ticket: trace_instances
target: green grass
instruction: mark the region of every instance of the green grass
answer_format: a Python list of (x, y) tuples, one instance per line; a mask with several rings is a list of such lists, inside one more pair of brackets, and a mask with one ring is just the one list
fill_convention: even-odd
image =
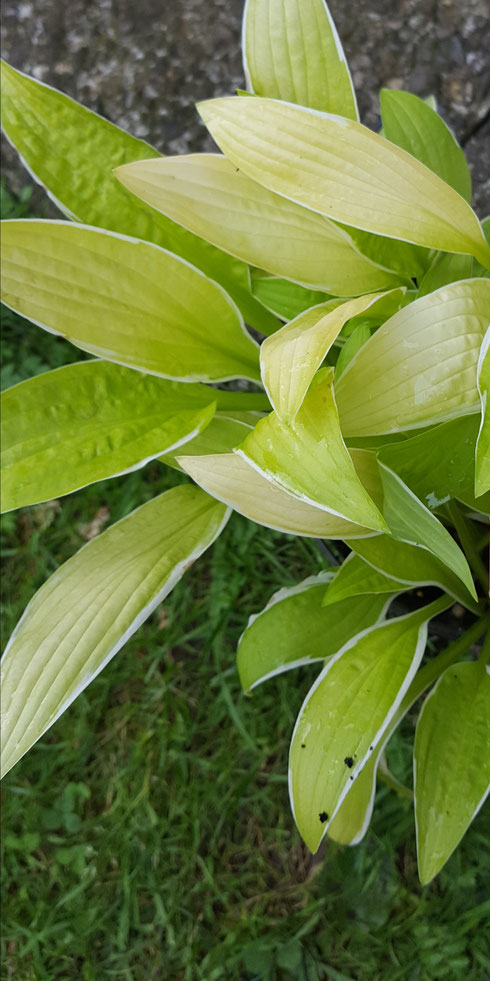
[[(347, 850), (331, 844), (313, 860), (297, 835), (289, 809), (286, 775), (288, 744), (297, 711), (314, 675), (314, 666), (272, 680), (246, 699), (241, 693), (234, 663), (235, 646), (250, 613), (260, 609), (273, 590), (321, 570), (324, 560), (315, 543), (267, 531), (234, 515), (221, 537), (110, 664), (3, 782), (3, 977), (17, 981), (57, 981), (63, 979), (138, 981), (222, 981), (275, 981), (333, 979), (424, 981), (490, 978), (490, 930), (488, 816), (481, 811), (463, 843), (434, 883), (422, 890), (417, 879), (411, 803), (381, 785), (371, 830), (360, 847)], [(141, 472), (98, 484), (56, 502), (6, 515), (2, 520), (4, 641), (35, 589), (85, 541), (91, 522), (115, 521), (145, 500), (185, 479), (155, 462)], [(6, 312), (4, 323), (4, 381), (10, 384), (36, 372), (81, 357), (75, 349)], [(409, 780), (413, 716), (390, 744), (389, 761), (396, 775)]]

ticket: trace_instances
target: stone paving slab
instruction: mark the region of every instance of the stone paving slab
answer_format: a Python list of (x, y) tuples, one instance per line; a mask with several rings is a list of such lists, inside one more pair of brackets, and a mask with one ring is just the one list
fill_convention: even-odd
[[(16, 67), (54, 85), (168, 154), (207, 150), (213, 148), (192, 104), (200, 99), (231, 93), (244, 84), (239, 45), (243, 0), (20, 0), (3, 0), (2, 56)], [(375, 129), (379, 124), (378, 91), (383, 86), (408, 89), (421, 96), (435, 95), (441, 111), (468, 153), (475, 186), (474, 205), (481, 217), (490, 212), (490, 176), (488, 163), (490, 139), (490, 11), (486, 0), (378, 0), (331, 0), (330, 6), (347, 54), (359, 100), (362, 121)], [(3, 172), (14, 191), (29, 182), (28, 177), (3, 139)]]

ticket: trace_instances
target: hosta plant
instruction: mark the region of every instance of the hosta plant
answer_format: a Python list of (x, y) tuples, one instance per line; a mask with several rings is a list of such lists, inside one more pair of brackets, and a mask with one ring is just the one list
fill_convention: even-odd
[[(421, 703), (414, 743), (414, 799), (420, 879), (425, 884), (441, 869), (480, 807), (489, 786), (489, 642), (474, 656), (489, 620), (484, 550), (490, 498), (490, 252), (488, 228), (471, 210), (471, 179), (464, 155), (433, 104), (402, 91), (381, 92), (382, 132), (374, 133), (360, 123), (352, 83), (338, 34), (322, 0), (247, 0), (242, 31), (247, 90), (197, 106), (220, 152), (168, 158), (51, 88), (5, 65), (2, 72), (4, 133), (68, 220), (13, 220), (2, 223), (2, 299), (15, 311), (94, 356), (14, 386), (3, 394), (2, 502), (5, 510), (37, 504), (157, 460), (182, 471), (182, 483), (112, 526), (61, 567), (32, 598), (4, 654), (2, 765), (4, 773), (39, 739), (154, 609), (188, 567), (218, 536), (233, 510), (282, 532), (340, 541), (341, 566), (275, 594), (262, 612), (253, 614), (238, 646), (238, 669), (245, 692), (298, 664), (317, 662), (317, 676), (306, 695), (291, 739), (289, 778), (292, 811), (303, 840), (315, 852), (325, 835), (348, 845), (360, 841), (370, 821), (377, 773), (387, 776), (384, 748), (406, 711)], [(425, 655), (429, 621), (457, 603), (465, 610), (466, 631), (445, 649)]]

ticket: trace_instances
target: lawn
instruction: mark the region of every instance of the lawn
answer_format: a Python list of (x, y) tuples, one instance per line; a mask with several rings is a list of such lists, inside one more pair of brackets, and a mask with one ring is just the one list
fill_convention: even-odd
[[(372, 825), (361, 847), (345, 849), (330, 843), (313, 859), (300, 840), (289, 809), (286, 772), (289, 739), (297, 712), (315, 672), (311, 666), (273, 679), (247, 699), (241, 692), (234, 662), (235, 646), (250, 613), (258, 611), (273, 591), (324, 569), (327, 559), (315, 541), (276, 533), (233, 515), (224, 533), (120, 653), (28, 755), (9, 773), (3, 784), (3, 977), (17, 981), (57, 981), (61, 979), (144, 981), (159, 977), (171, 981), (252, 981), (333, 979), (425, 981), (490, 978), (489, 819), (484, 809), (439, 877), (423, 890), (417, 880), (412, 803), (381, 783)], [(156, 462), (137, 473), (97, 484), (66, 498), (5, 515), (2, 520), (3, 593), (2, 630), (4, 643), (34, 590), (87, 539), (149, 498), (186, 479)], [(3, 388), (43, 370), (80, 359), (78, 350), (3, 310)], [(389, 746), (389, 762), (396, 776), (410, 783), (410, 746), (415, 726), (412, 714)], [(28, 195), (17, 201), (2, 190), (4, 214), (17, 217), (29, 212)]]

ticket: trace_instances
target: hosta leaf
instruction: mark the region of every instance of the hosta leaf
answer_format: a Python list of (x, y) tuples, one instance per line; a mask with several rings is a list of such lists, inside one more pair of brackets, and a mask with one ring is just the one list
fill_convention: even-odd
[(385, 138), (411, 154), (441, 178), (470, 203), (472, 195), (471, 176), (464, 154), (451, 131), (437, 112), (424, 101), (411, 93), (389, 89), (382, 89), (380, 95), (381, 113)]
[(255, 342), (247, 335), (237, 308), (220, 286), (184, 261), (152, 244), (80, 225), (49, 221), (18, 220), (2, 222), (2, 300), (12, 309), (54, 333), (62, 335), (82, 349), (112, 361), (163, 377), (189, 381), (214, 381), (239, 376), (255, 380), (258, 376), (258, 350)]
[(244, 69), (248, 85), (255, 94), (283, 100), (316, 109), (324, 110), (354, 119), (359, 119), (355, 94), (344, 52), (333, 20), (324, 0), (247, 0), (245, 7), (242, 38)]
[(252, 616), (239, 642), (237, 654), (237, 665), (243, 690), (247, 691), (271, 677), (301, 665), (324, 659), (334, 654), (353, 636), (379, 620), (388, 604), (385, 597), (353, 597), (326, 608), (321, 606), (326, 584), (330, 581), (331, 575), (321, 574), (289, 589), (282, 589), (272, 597), (267, 605), (258, 615)]
[(371, 330), (368, 321), (364, 321), (357, 326), (347, 339), (339, 354), (335, 367), (335, 376), (337, 380), (355, 355), (371, 336)]
[(318, 375), (292, 425), (284, 424), (275, 412), (262, 419), (236, 452), (270, 480), (299, 499), (345, 519), (381, 531), (386, 527), (378, 509), (357, 476), (354, 464), (342, 438), (333, 391), (333, 369), (327, 369)]
[(87, 484), (136, 469), (164, 451), (175, 450), (194, 437), (211, 421), (215, 407), (212, 389), (162, 380), (103, 361), (85, 361), (39, 375), (4, 392), (1, 398), (2, 442), (1, 464), (2, 486), (2, 511), (33, 504), (69, 493)]
[(1, 69), (2, 97), (2, 125), (7, 137), (19, 153), (29, 172), (42, 186), (60, 209), (71, 219), (151, 241), (189, 261), (225, 287), (240, 308), (245, 318), (252, 326), (265, 331), (274, 329), (274, 318), (261, 309), (250, 293), (249, 273), (247, 267), (148, 207), (143, 206), (120, 186), (112, 172), (116, 166), (133, 161), (159, 156), (159, 152), (145, 142), (135, 138), (62, 93), (2, 62)]
[(359, 843), (365, 835), (371, 819), (376, 788), (376, 779), (380, 756), (382, 751), (378, 746), (368, 760), (352, 785), (328, 827), (328, 837), (340, 844), (347, 845), (354, 845)]
[(476, 601), (477, 597), (470, 568), (464, 554), (449, 532), (433, 513), (425, 506), (397, 475), (385, 465), (381, 463), (380, 467), (384, 493), (383, 515), (393, 536), (404, 543), (421, 546), (432, 554), (458, 576)]
[(262, 525), (285, 532), (304, 536), (337, 539), (364, 537), (372, 535), (371, 530), (343, 519), (300, 500), (283, 490), (247, 463), (242, 457), (235, 453), (219, 454), (204, 456), (181, 456), (177, 459), (181, 466), (202, 488), (246, 517)]
[[(473, 261), (473, 268), (472, 275), (475, 277), (481, 277), (490, 278), (490, 270), (484, 267), (475, 259)], [(481, 220), (482, 231), (488, 244), (490, 245), (490, 215)]]
[(262, 380), (272, 404), (280, 418), (287, 423), (291, 423), (298, 411), (314, 376), (345, 323), (351, 319), (370, 310), (375, 317), (377, 309), (386, 311), (386, 317), (399, 308), (403, 295), (403, 289), (396, 289), (387, 294), (370, 294), (339, 305), (337, 301), (330, 301), (307, 311), (277, 331), (262, 344), (260, 354)]
[(316, 851), (330, 823), (348, 793), (350, 785), (360, 773), (382, 737), (385, 728), (395, 713), (421, 661), (426, 644), (428, 620), (448, 604), (443, 598), (414, 613), (370, 627), (347, 643), (326, 665), (310, 690), (299, 713), (291, 741), (289, 779), (291, 804), (298, 828), (310, 850)]
[(379, 235), (353, 227), (343, 223), (339, 224), (351, 237), (361, 253), (367, 257), (373, 262), (402, 276), (407, 278), (407, 285), (410, 285), (410, 280), (414, 279), (418, 282), (422, 279), (430, 263), (430, 259), (433, 254), (431, 250), (410, 243)]
[(424, 296), (444, 286), (456, 281), (466, 279), (472, 276), (474, 261), (471, 256), (452, 253), (437, 253), (432, 264), (423, 277), (417, 295), (419, 297)]
[(475, 473), (475, 447), (478, 433), (479, 419), (477, 415), (468, 415), (443, 423), (409, 439), (387, 445), (378, 451), (378, 459), (396, 472), (424, 504), (431, 509), (440, 507), (451, 498), (458, 498), (473, 509), (485, 511), (490, 507), (490, 494), (476, 499), (473, 494)]
[[(186, 444), (184, 452), (190, 456), (205, 456), (213, 454), (229, 454), (233, 449), (241, 444), (255, 424), (257, 420), (256, 418), (251, 425), (244, 421), (224, 416), (215, 416), (206, 428)], [(165, 454), (158, 458), (163, 462), (177, 469), (182, 470), (177, 458), (182, 454), (178, 453)]]
[(352, 551), (344, 561), (324, 595), (323, 605), (330, 605), (351, 597), (376, 594), (387, 594), (400, 592), (401, 586), (400, 582), (384, 575), (374, 569)]
[(7, 772), (56, 720), (102, 669), (170, 591), (189, 566), (216, 538), (227, 519), (227, 511), (197, 488), (185, 485), (173, 489), (149, 502), (87, 544), (52, 575), (32, 599), (13, 633), (3, 658), (2, 773)]
[(490, 316), (490, 280), (472, 279), (449, 285), (409, 304), (384, 323), (365, 344), (343, 372), (336, 385), (336, 394), (343, 433), (347, 436), (365, 436), (420, 428), (477, 411), (479, 407), (476, 373), (479, 350)]
[(248, 177), (223, 156), (208, 154), (197, 154), (188, 156), (169, 157), (129, 164), (117, 169), (116, 175), (126, 187), (150, 205), (227, 252), (253, 265), (306, 286), (331, 291), (337, 295), (348, 296), (385, 288), (400, 281), (394, 274), (380, 268), (359, 252), (346, 232), (327, 219), (276, 195)]
[(474, 600), (457, 576), (432, 554), (423, 548), (402, 542), (386, 535), (372, 537), (363, 541), (348, 541), (347, 543), (362, 559), (378, 572), (407, 585), (433, 585), (438, 586), (460, 601), (464, 605), (475, 612), (479, 612)]
[(215, 141), (230, 160), (250, 177), (276, 193), (339, 222), (382, 235), (445, 251), (472, 254), (485, 266), (490, 268), (490, 249), (483, 235), (479, 221), (467, 203), (449, 186), (413, 157), (357, 122), (267, 99), (246, 99), (233, 97), (202, 102), (198, 108)]
[(256, 276), (252, 274), (252, 291), (259, 301), (280, 318), (287, 321), (291, 320), (309, 308), (332, 299), (330, 295), (320, 291), (312, 290), (282, 278), (266, 276)]
[(477, 440), (475, 470), (475, 494), (478, 496), (490, 490), (490, 326), (486, 332), (480, 351), (477, 368), (477, 384), (481, 402), (481, 422)]
[(488, 793), (490, 782), (490, 676), (480, 660), (475, 663), (461, 663), (447, 669), (423, 705), (417, 725), (414, 750), (415, 809), (419, 874), (422, 884), (428, 883), (441, 869), (463, 836)]

